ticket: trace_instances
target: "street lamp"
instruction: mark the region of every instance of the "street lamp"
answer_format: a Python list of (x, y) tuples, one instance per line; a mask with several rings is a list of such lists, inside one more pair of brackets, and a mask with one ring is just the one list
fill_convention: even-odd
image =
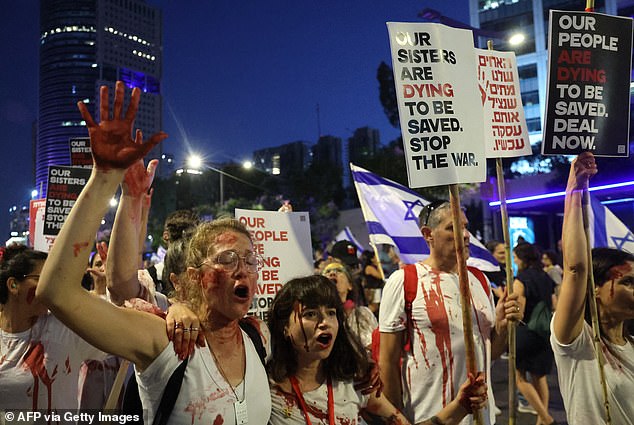
[(524, 34), (520, 32), (510, 35), (512, 36), (508, 39), (508, 43), (513, 46), (517, 46), (521, 44), (525, 41), (525, 37), (526, 38)]

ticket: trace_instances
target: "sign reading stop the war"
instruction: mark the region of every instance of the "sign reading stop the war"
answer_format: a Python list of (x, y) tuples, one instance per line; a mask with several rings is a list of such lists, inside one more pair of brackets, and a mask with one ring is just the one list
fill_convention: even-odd
[(487, 158), (510, 157), (528, 155), (532, 153), (521, 97), (519, 79), (515, 54), (511, 52), (503, 52), (491, 50), (476, 49), (478, 61), (477, 73), (484, 118), (484, 137), (486, 154)]
[(480, 99), (476, 77), (476, 59), (471, 31), (447, 27), (439, 24), (423, 23), (395, 23), (389, 22), (388, 26), (397, 99), (409, 181), (409, 186), (413, 188), (430, 186), (485, 181), (486, 163), (482, 139), (483, 129)]
[(312, 249), (311, 244), (309, 216), (307, 212), (278, 212), (235, 209), (235, 217), (246, 226), (251, 234), (254, 246), (254, 252), (258, 254), (262, 260), (258, 275), (258, 280), (256, 292), (249, 314), (256, 315), (263, 320), (267, 319), (270, 307), (275, 296), (284, 283), (293, 278), (306, 276), (313, 274)]
[(630, 82), (632, 51), (632, 19), (593, 13), (550, 10), (549, 69), (546, 116), (542, 146), (542, 154), (577, 154), (584, 151), (592, 151), (595, 156), (629, 156)]

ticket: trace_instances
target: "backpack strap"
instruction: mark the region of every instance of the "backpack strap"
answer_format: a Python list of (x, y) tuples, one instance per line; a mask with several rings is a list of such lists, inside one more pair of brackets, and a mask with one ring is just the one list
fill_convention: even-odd
[(471, 266), (467, 266), (468, 271), (470, 271), (478, 280), (481, 284), (488, 298), (489, 297), (490, 297), (491, 290), (487, 279), (484, 273), (479, 269), (475, 267)]
[(409, 264), (403, 267), (404, 273), (404, 308), (406, 315), (407, 327), (404, 344), (404, 349), (411, 352), (412, 348), (411, 344), (412, 338), (411, 336), (413, 331), (412, 304), (416, 297), (418, 284), (418, 279), (416, 265), (414, 264)]
[(253, 343), (257, 353), (263, 365), (265, 365), (266, 351), (260, 333), (254, 324), (248, 319), (242, 319), (239, 321), (239, 325), (243, 331), (247, 334)]
[(186, 367), (188, 363), (187, 357), (177, 368), (172, 374), (169, 379), (161, 398), (156, 414), (154, 418), (153, 425), (166, 425), (168, 421), (181, 388)]

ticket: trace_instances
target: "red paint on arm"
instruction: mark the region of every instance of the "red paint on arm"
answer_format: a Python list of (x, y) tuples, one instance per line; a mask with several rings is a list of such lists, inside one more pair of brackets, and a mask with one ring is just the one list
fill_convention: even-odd
[(88, 247), (89, 243), (87, 242), (83, 242), (79, 243), (74, 243), (73, 246), (73, 251), (74, 257), (77, 257), (78, 256), (81, 249), (84, 248)]

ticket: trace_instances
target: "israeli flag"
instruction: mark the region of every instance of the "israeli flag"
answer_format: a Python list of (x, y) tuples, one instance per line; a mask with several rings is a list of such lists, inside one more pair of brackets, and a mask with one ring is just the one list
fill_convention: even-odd
[[(368, 230), (371, 244), (388, 244), (394, 246), (398, 249), (400, 258), (404, 263), (411, 264), (424, 259), (429, 255), (429, 249), (420, 231), (418, 224), (418, 217), (423, 207), (429, 203), (417, 193), (402, 185), (370, 172), (360, 167), (350, 164), (355, 185)], [(499, 270), (498, 264), (489, 251), (470, 233), (470, 257), (467, 261), (468, 265), (474, 266), (484, 271), (495, 271)]]
[(634, 253), (634, 236), (631, 230), (622, 222), (604, 205), (590, 194), (591, 208), (591, 214), (589, 214), (590, 232), (591, 243), (592, 247), (607, 247), (614, 248), (632, 253)]

